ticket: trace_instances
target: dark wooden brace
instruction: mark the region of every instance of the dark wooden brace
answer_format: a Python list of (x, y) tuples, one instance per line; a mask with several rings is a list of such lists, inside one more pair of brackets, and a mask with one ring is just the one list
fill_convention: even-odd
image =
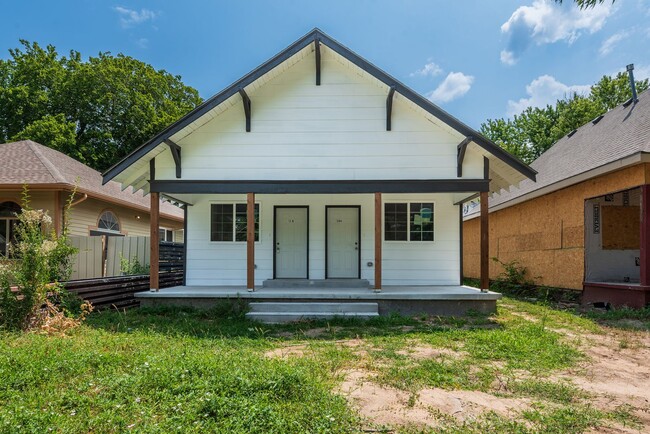
[(462, 178), (462, 166), (464, 159), (467, 147), (473, 139), (471, 136), (467, 136), (457, 147), (457, 176)]
[(392, 111), (393, 99), (395, 91), (395, 87), (393, 86), (392, 86), (389, 91), (386, 102), (386, 131), (391, 131), (392, 123)]
[(250, 132), (251, 130), (251, 101), (247, 94), (243, 88), (239, 88), (239, 92), (242, 98), (243, 102), (244, 111), (246, 119), (246, 132)]
[(175, 164), (176, 174), (176, 178), (181, 178), (181, 147), (172, 141), (168, 139), (164, 141), (169, 147)]
[(316, 85), (320, 87), (321, 81), (321, 56), (320, 43), (320, 39), (315, 39), (315, 55), (316, 77)]

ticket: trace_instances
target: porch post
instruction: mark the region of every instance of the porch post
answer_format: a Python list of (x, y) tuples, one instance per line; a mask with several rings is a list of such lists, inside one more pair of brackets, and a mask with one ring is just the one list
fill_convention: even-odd
[(254, 215), (255, 193), (248, 193), (247, 196), (247, 291), (254, 291), (255, 273), (254, 247), (255, 239), (255, 220)]
[(641, 205), (640, 228), (640, 286), (650, 286), (650, 185), (643, 185), (641, 188)]
[(482, 292), (487, 292), (489, 289), (489, 223), (488, 200), (488, 192), (481, 192), (480, 195), (480, 288)]
[(376, 291), (380, 291), (382, 286), (382, 194), (378, 192), (375, 195), (375, 267), (375, 274), (374, 278), (375, 282), (374, 289)]
[(150, 291), (158, 292), (159, 288), (159, 212), (159, 192), (150, 192), (150, 198), (151, 202), (150, 207)]

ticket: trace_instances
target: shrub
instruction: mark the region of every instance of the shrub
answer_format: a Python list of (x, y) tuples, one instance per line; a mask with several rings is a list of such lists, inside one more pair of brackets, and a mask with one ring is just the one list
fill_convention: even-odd
[[(59, 282), (67, 280), (71, 272), (71, 258), (76, 249), (69, 244), (65, 224), (60, 236), (51, 228), (52, 220), (46, 211), (31, 209), (29, 202), (29, 196), (26, 186), (23, 192), (23, 211), (17, 216), (18, 220), (16, 227), (16, 241), (10, 245), (11, 256), (14, 260), (6, 261), (0, 270), (0, 328), (16, 330), (41, 329), (48, 332), (63, 331), (76, 325), (92, 308), (89, 304), (80, 305), (80, 318), (75, 319), (73, 313), (64, 306), (72, 304), (66, 291)], [(66, 209), (66, 215), (70, 205), (69, 200)], [(60, 303), (64, 298), (67, 303)]]
[(121, 255), (120, 262), (120, 268), (121, 274), (125, 276), (132, 275), (148, 275), (150, 272), (150, 266), (146, 264), (141, 264), (137, 256), (132, 256), (134, 257), (130, 260)]

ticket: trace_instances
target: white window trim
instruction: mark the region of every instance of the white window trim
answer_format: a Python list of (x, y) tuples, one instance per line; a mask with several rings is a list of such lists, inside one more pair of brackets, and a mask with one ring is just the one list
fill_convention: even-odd
[[(172, 241), (170, 242), (175, 242), (174, 239), (174, 230), (170, 228), (161, 226), (159, 226), (159, 231), (162, 230), (166, 231), (165, 232), (165, 238), (166, 238), (167, 232), (171, 232), (172, 237)], [(166, 239), (164, 240), (167, 242)]]
[[(211, 212), (213, 204), (229, 205), (233, 205), (233, 218), (235, 217), (237, 203), (247, 205), (247, 200), (234, 200), (230, 201), (226, 200), (208, 201), (209, 206), (208, 233), (208, 240), (211, 244), (234, 245), (242, 245), (247, 243), (247, 241), (236, 241), (235, 226), (233, 219), (233, 240), (231, 241), (215, 241), (211, 240), (211, 233), (212, 217)], [(262, 241), (262, 204), (256, 201), (255, 204), (259, 209), (259, 240), (253, 242), (258, 246)]]
[[(382, 202), (382, 212), (381, 216), (382, 224), (382, 242), (393, 244), (403, 244), (410, 245), (414, 244), (419, 245), (431, 244), (436, 243), (436, 201), (434, 200), (424, 198), (420, 199), (415, 199), (401, 200), (397, 199), (393, 199)], [(410, 209), (411, 203), (432, 203), (433, 207), (432, 211), (433, 217), (433, 241), (420, 241), (418, 240), (414, 241), (410, 240)], [(385, 235), (385, 205), (390, 203), (407, 203), (407, 240), (386, 240)]]

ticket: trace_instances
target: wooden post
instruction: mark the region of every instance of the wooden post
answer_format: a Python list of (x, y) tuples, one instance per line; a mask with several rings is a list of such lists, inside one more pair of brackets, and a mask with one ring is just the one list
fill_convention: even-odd
[(382, 287), (382, 193), (375, 193), (375, 265), (375, 279), (374, 291), (380, 291)]
[(159, 209), (160, 204), (158, 192), (150, 192), (150, 198), (151, 202), (150, 207), (150, 291), (159, 292)]
[(247, 196), (247, 291), (254, 291), (255, 277), (255, 263), (254, 254), (255, 232), (255, 220), (254, 216), (255, 202), (255, 193), (248, 193)]
[(480, 288), (482, 292), (487, 292), (489, 289), (489, 223), (488, 200), (488, 192), (481, 192), (480, 195)]
[(641, 205), (640, 228), (640, 286), (650, 286), (650, 185), (643, 185), (641, 188)]

